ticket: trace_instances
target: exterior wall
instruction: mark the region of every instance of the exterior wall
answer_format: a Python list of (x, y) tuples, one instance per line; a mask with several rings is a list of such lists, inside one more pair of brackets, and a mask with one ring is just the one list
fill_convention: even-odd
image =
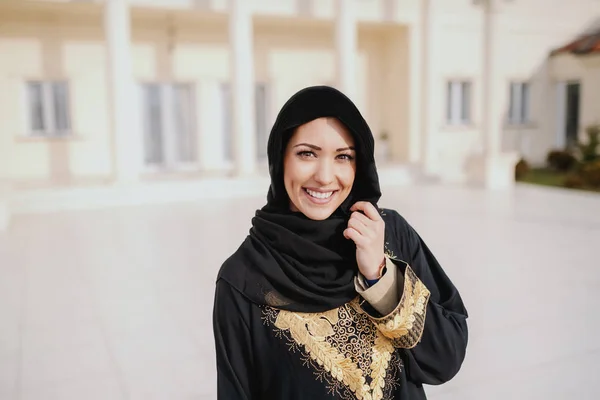
[[(0, 10), (0, 55), (11, 54), (0, 63), (0, 142), (6, 155), (0, 165), (0, 172), (19, 182), (32, 183), (105, 180), (113, 178), (114, 152), (108, 113), (107, 58), (101, 6), (45, 0), (45, 4), (21, 0), (12, 0), (12, 6)], [(359, 21), (357, 75), (358, 86), (357, 103), (372, 128), (379, 148), (383, 147), (378, 136), (387, 131), (394, 162), (421, 162), (424, 151), (429, 154), (431, 172), (455, 181), (464, 179), (465, 159), (482, 149), (482, 10), (470, 0), (430, 0), (432, 30), (425, 43), (419, 33), (420, 0), (355, 1)], [(571, 39), (600, 14), (596, 0), (523, 0), (512, 2), (495, 1), (494, 67), (492, 106), (496, 122), (503, 125), (503, 150), (518, 150), (532, 162), (541, 161), (556, 139), (556, 82), (571, 77), (582, 79), (582, 125), (594, 121), (598, 114), (598, 76), (594, 62), (557, 57), (551, 67), (546, 62), (549, 51)], [(135, 0), (132, 21), (133, 76), (136, 82), (182, 82), (194, 84), (200, 170), (222, 170), (228, 166), (220, 154), (222, 124), (215, 101), (221, 83), (229, 81), (230, 65), (227, 20), (228, 2), (224, 0)], [(293, 92), (309, 84), (335, 84), (334, 0), (264, 0), (254, 2), (254, 52), (256, 81), (269, 84), (269, 126), (282, 105)], [(26, 137), (27, 118), (24, 79), (67, 78), (70, 84), (71, 120), (75, 136), (64, 139), (34, 139)], [(467, 126), (449, 126), (446, 121), (446, 81), (458, 78), (472, 80), (472, 123)], [(531, 124), (515, 128), (506, 126), (509, 83), (514, 80), (532, 81)], [(419, 107), (421, 67), (416, 58), (428, 47), (428, 102), (423, 110)], [(419, 121), (425, 117), (429, 131), (422, 132)], [(428, 136), (428, 149), (421, 150), (423, 136)]]
[[(301, 17), (322, 20), (332, 20), (335, 16), (335, 0), (252, 0), (252, 12), (258, 16), (267, 16), (284, 18), (295, 17)], [(411, 21), (415, 18), (419, 0), (353, 0), (356, 8), (359, 22), (373, 22), (378, 23), (385, 22), (406, 23)], [(131, 4), (138, 6), (189, 10), (193, 9), (223, 13), (229, 12), (229, 0), (130, 0)]]
[[(407, 62), (405, 58), (408, 52), (405, 31), (400, 29), (380, 30), (365, 26), (359, 28), (357, 77), (358, 94), (354, 100), (368, 122), (378, 143), (381, 133), (386, 132), (391, 136), (390, 151), (393, 158), (398, 161), (407, 161), (408, 146), (407, 119), (403, 114), (408, 114), (408, 93), (406, 89), (408, 78)], [(335, 53), (332, 27), (327, 25), (308, 28), (302, 26), (288, 27), (285, 31), (267, 24), (255, 26), (256, 73), (257, 80), (269, 82), (272, 89), (269, 115), (271, 123), (283, 105), (294, 92), (308, 85), (325, 84), (335, 85)]]
[[(50, 10), (2, 12), (0, 28), (0, 52), (12, 55), (0, 67), (0, 119), (3, 123), (0, 138), (9, 160), (0, 165), (18, 186), (39, 186), (112, 180), (115, 160), (108, 105), (107, 57), (101, 9), (82, 16)], [(229, 81), (230, 67), (227, 20), (223, 18), (177, 16), (169, 18), (162, 10), (134, 9), (132, 13), (132, 54), (134, 82), (179, 82), (192, 84), (194, 89), (199, 171), (221, 171), (231, 167), (223, 158), (223, 124), (218, 104), (220, 84)], [(298, 21), (283, 24), (277, 19), (257, 18), (254, 28), (254, 49), (256, 82), (267, 83), (269, 92), (267, 127), (272, 124), (280, 108), (294, 92), (308, 85), (336, 83), (334, 30), (331, 22)], [(355, 100), (377, 137), (385, 130), (391, 137), (392, 156), (399, 161), (406, 161), (408, 152), (407, 118), (409, 109), (406, 29), (384, 29), (366, 25), (359, 28), (358, 38), (357, 95)], [(70, 114), (74, 136), (66, 138), (33, 138), (27, 136), (27, 103), (25, 85), (26, 79), (54, 79), (67, 79), (70, 87)]]
[(580, 102), (580, 137), (584, 138), (585, 129), (588, 125), (600, 123), (600, 55), (576, 56), (569, 54), (561, 54), (552, 58), (550, 64), (550, 70), (551, 82), (555, 84), (560, 82), (579, 81), (581, 85)]
[[(503, 126), (503, 151), (513, 150), (524, 153), (530, 161), (537, 162), (545, 157), (549, 144), (549, 138), (555, 138), (553, 88), (548, 79), (546, 63), (549, 52), (577, 35), (600, 15), (600, 7), (593, 0), (578, 0), (570, 3), (557, 0), (528, 0), (511, 2), (496, 1), (494, 7), (495, 29), (493, 43), (493, 72), (491, 105), (496, 123)], [(442, 175), (451, 180), (463, 180), (466, 158), (482, 149), (481, 103), (483, 105), (481, 73), (483, 67), (482, 46), (482, 10), (469, 0), (433, 1), (432, 10), (431, 68), (432, 78), (429, 95), (430, 137), (432, 172)], [(445, 122), (446, 102), (446, 81), (455, 78), (470, 79), (473, 85), (472, 113), (473, 121), (471, 125), (460, 127), (447, 126)], [(525, 126), (511, 127), (507, 124), (510, 81), (531, 81), (531, 123)]]
[[(99, 20), (61, 20), (49, 15), (13, 14), (2, 13), (0, 27), (0, 54), (5, 55), (0, 66), (0, 119), (3, 123), (0, 138), (8, 156), (6, 166), (15, 181), (41, 182), (50, 181), (57, 183), (75, 179), (105, 177), (110, 173), (111, 163), (110, 145), (107, 134), (106, 113), (106, 87), (104, 66), (105, 56)], [(70, 108), (73, 137), (61, 139), (44, 139), (28, 137), (28, 123), (25, 81), (33, 79), (67, 79), (70, 87)]]
[[(547, 57), (550, 51), (564, 44), (580, 34), (597, 20), (600, 15), (600, 4), (589, 0), (581, 0), (570, 4), (556, 0), (545, 2), (538, 0), (531, 0), (513, 9), (503, 17), (501, 26), (506, 35), (499, 50), (503, 59), (507, 60), (503, 66), (503, 74), (498, 78), (503, 85), (503, 97), (497, 100), (508, 105), (508, 80), (528, 79), (532, 82), (531, 105), (532, 124), (512, 129), (506, 128), (504, 134), (505, 149), (514, 149), (520, 153), (531, 163), (540, 165), (544, 163), (549, 150), (557, 147), (557, 95), (556, 84), (559, 80), (551, 70), (556, 70), (550, 64), (556, 61)], [(583, 94), (581, 99), (582, 113), (582, 124), (586, 122), (586, 109), (598, 103)], [(519, 45), (524, 40), (529, 46)], [(581, 90), (588, 91), (585, 83)], [(512, 4), (517, 6), (517, 1)]]

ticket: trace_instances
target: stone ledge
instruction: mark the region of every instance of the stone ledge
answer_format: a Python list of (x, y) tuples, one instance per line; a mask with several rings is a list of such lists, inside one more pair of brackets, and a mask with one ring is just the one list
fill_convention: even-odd
[(467, 179), (467, 183), (472, 185), (479, 186), (494, 190), (509, 190), (515, 187), (515, 179), (514, 170), (520, 156), (515, 152), (504, 152), (494, 156), (479, 155), (473, 156), (468, 159), (466, 167)]

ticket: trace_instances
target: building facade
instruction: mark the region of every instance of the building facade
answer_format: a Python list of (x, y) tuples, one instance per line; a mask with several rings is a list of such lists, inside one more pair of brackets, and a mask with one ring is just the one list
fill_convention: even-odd
[(379, 159), (384, 163), (416, 165), (427, 174), (453, 181), (477, 180), (491, 187), (509, 187), (516, 158), (523, 153), (533, 162), (541, 162), (549, 148), (563, 144), (556, 113), (569, 77), (554, 73), (547, 60), (551, 51), (573, 39), (600, 16), (600, 1), (589, 0), (283, 0), (0, 0), (0, 194), (0, 203), (8, 210), (12, 194), (34, 189), (128, 184), (165, 179), (250, 176), (266, 172), (266, 141), (277, 111), (294, 92), (307, 85), (326, 84), (340, 88), (357, 103), (373, 130)]

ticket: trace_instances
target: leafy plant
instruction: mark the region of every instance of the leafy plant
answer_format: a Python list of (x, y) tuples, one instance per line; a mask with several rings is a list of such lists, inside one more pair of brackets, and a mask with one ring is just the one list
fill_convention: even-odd
[(577, 146), (579, 150), (581, 157), (581, 161), (584, 163), (592, 162), (600, 158), (600, 154), (598, 150), (600, 143), (600, 124), (594, 124), (596, 125), (591, 125), (586, 128), (586, 132), (588, 139), (586, 143), (578, 143)]
[(577, 189), (582, 188), (586, 185), (584, 181), (579, 174), (575, 173), (572, 174), (568, 175), (564, 180), (564, 186), (568, 188), (572, 188)]
[(564, 172), (570, 171), (577, 164), (577, 160), (575, 156), (568, 151), (564, 150), (553, 150), (548, 153), (546, 160), (549, 168), (557, 171)]
[(598, 160), (584, 164), (581, 168), (579, 175), (586, 185), (595, 188), (600, 188), (600, 158)]
[(515, 167), (515, 178), (517, 181), (520, 180), (528, 174), (530, 170), (530, 166), (529, 165), (525, 159), (521, 158)]

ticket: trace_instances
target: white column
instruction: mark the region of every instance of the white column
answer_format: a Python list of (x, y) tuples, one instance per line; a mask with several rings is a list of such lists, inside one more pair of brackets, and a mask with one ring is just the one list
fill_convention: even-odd
[(12, 136), (5, 130), (0, 132), (0, 232), (8, 229), (10, 218), (10, 199), (11, 189), (10, 158), (9, 148), (13, 144), (8, 141), (13, 140)]
[(357, 93), (357, 64), (358, 60), (357, 53), (357, 32), (354, 0), (336, 0), (336, 15), (335, 34), (336, 56), (336, 71), (338, 88), (350, 98), (355, 100)]
[(256, 165), (255, 117), (254, 108), (254, 70), (253, 37), (253, 26), (251, 6), (251, 2), (247, 0), (230, 0), (229, 33), (231, 52), (230, 63), (231, 85), (232, 117), (232, 126), (234, 141), (234, 149), (235, 171), (237, 175), (248, 175), (254, 173)]
[(475, 162), (471, 167), (470, 174), (477, 180), (482, 180), (483, 186), (489, 189), (509, 189), (514, 187), (514, 169), (519, 155), (515, 152), (502, 152), (502, 130), (503, 100), (498, 98), (498, 94), (495, 89), (497, 84), (495, 66), (495, 51), (496, 20), (493, 7), (494, 0), (481, 0), (483, 29), (482, 46), (483, 59), (482, 82), (482, 135), (483, 151), (479, 163)]
[(8, 229), (10, 221), (11, 214), (10, 209), (10, 183), (7, 178), (0, 177), (0, 232)]
[(225, 137), (219, 133), (224, 133), (225, 112), (223, 94), (221, 88), (221, 82), (216, 79), (203, 79), (197, 86), (200, 92), (197, 113), (199, 117), (197, 122), (200, 129), (199, 151), (201, 168), (205, 171), (217, 171), (225, 169), (226, 163), (224, 158), (225, 152)]
[(432, 33), (431, 10), (430, 0), (421, 0), (420, 16), (419, 21), (419, 33), (420, 43), (416, 44), (420, 46), (419, 56), (420, 78), (419, 82), (420, 92), (419, 116), (418, 120), (419, 122), (421, 143), (420, 150), (421, 162), (424, 172), (431, 171), (431, 161), (432, 155), (430, 126), (429, 121), (432, 114), (431, 110), (430, 93), (431, 69)]
[(489, 158), (494, 158), (498, 156), (501, 150), (501, 140), (500, 121), (497, 117), (494, 106), (495, 98), (494, 86), (495, 84), (494, 63), (495, 51), (494, 47), (495, 43), (495, 18), (493, 14), (493, 0), (484, 0), (481, 5), (483, 14), (483, 36), (482, 40), (483, 50), (482, 92), (483, 98), (482, 113), (483, 139), (485, 155)]
[(142, 162), (142, 142), (139, 133), (139, 101), (133, 79), (130, 37), (130, 10), (126, 0), (105, 0), (105, 6), (104, 25), (107, 49), (109, 88), (109, 106), (112, 125), (116, 175), (118, 183), (130, 182), (136, 179)]

